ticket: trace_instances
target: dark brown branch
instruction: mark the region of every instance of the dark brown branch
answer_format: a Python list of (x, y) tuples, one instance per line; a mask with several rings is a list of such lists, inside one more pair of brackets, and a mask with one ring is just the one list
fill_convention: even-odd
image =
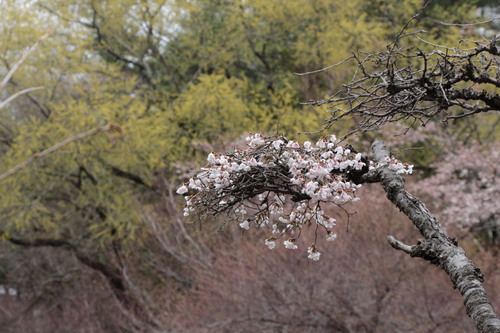
[(76, 257), (80, 262), (105, 276), (114, 291), (122, 293), (126, 290), (123, 280), (118, 270), (114, 270), (95, 259), (86, 255), (80, 251), (72, 244), (66, 240), (62, 239), (40, 238), (30, 240), (9, 236), (2, 232), (1, 235), (8, 241), (13, 244), (24, 247), (59, 247), (64, 248), (74, 253)]
[(23, 239), (11, 236), (0, 230), (0, 237), (9, 242), (15, 245), (28, 248), (37, 247), (44, 247), (63, 248), (73, 253), (80, 263), (98, 272), (105, 278), (117, 300), (129, 311), (139, 318), (142, 322), (147, 323), (152, 327), (158, 327), (154, 320), (144, 311), (144, 305), (129, 293), (123, 274), (120, 270), (104, 263), (100, 261), (94, 256), (89, 255), (80, 250), (75, 245), (68, 241), (63, 239), (42, 238), (32, 239)]
[(141, 185), (150, 189), (152, 189), (153, 188), (149, 185), (139, 176), (130, 172), (123, 170), (115, 166), (105, 163), (104, 164), (108, 167), (109, 167), (113, 174), (116, 176), (127, 179), (137, 184)]
[[(327, 128), (338, 120), (347, 117), (356, 117), (360, 120), (355, 131), (349, 133), (363, 132), (375, 129), (388, 122), (409, 120), (413, 123), (425, 123), (431, 119), (439, 118), (443, 121), (466, 117), (478, 113), (500, 111), (500, 94), (492, 88), (500, 88), (500, 82), (496, 73), (500, 71), (498, 58), (499, 50), (496, 44), (500, 39), (497, 35), (487, 44), (476, 42), (476, 47), (470, 49), (450, 48), (428, 42), (414, 34), (403, 35), (386, 50), (376, 53), (356, 53), (346, 60), (355, 59), (358, 69), (351, 82), (344, 84), (342, 89), (326, 100), (310, 101), (304, 104), (318, 105), (329, 104), (332, 116), (325, 122)], [(425, 52), (417, 48), (404, 45), (404, 38), (416, 38), (418, 42), (431, 45), (432, 49)]]

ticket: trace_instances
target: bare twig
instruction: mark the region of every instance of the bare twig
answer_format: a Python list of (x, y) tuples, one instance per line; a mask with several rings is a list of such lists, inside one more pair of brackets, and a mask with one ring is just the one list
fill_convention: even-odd
[(34, 52), (34, 51), (42, 41), (49, 37), (51, 33), (49, 32), (42, 36), (26, 51), (24, 53), (21, 57), (14, 65), (0, 83), (0, 91), (2, 91), (10, 79), (13, 75), (25, 61), (30, 54)]
[[(390, 44), (387, 50), (376, 53), (367, 54), (359, 52), (353, 55), (358, 65), (356, 73), (349, 83), (343, 85), (342, 89), (326, 100), (312, 101), (302, 104), (319, 105), (328, 104), (331, 115), (325, 122), (327, 128), (340, 119), (347, 117), (356, 117), (359, 121), (355, 130), (347, 135), (376, 129), (388, 122), (407, 121), (412, 124), (424, 124), (431, 119), (438, 119), (445, 121), (467, 117), (479, 113), (500, 111), (500, 96), (498, 92), (500, 81), (497, 73), (500, 69), (500, 50), (497, 45), (500, 35), (495, 37), (488, 43), (473, 41), (475, 47), (467, 49), (449, 47), (432, 43), (423, 39), (415, 33), (398, 36), (397, 41)], [(409, 37), (432, 47), (433, 50), (425, 52), (417, 48), (408, 46), (401, 43)]]
[(12, 168), (4, 173), (0, 175), (0, 182), (11, 176), (20, 170), (32, 163), (36, 160), (46, 156), (54, 151), (59, 149), (63, 147), (72, 142), (80, 140), (93, 135), (99, 132), (116, 130), (120, 133), (123, 132), (119, 124), (112, 123), (105, 126), (100, 126), (85, 132), (84, 132), (71, 136), (64, 140), (40, 152), (34, 154), (23, 162)]
[(34, 87), (25, 89), (18, 92), (10, 96), (5, 100), (0, 102), (0, 110), (15, 99), (20, 96), (28, 93), (34, 91), (43, 89), (45, 88), (41, 86), (39, 87)]
[(411, 22), (415, 19), (421, 16), (424, 11), (429, 5), (432, 1), (433, 0), (427, 0), (417, 13), (414, 14), (406, 23), (402, 28), (398, 34), (395, 39), (390, 45), (393, 47), (389, 47), (389, 52), (392, 52), (393, 48), (396, 47), (399, 41), (403, 36), (404, 32), (408, 27)]
[(472, 26), (480, 25), (492, 22), (496, 20), (500, 19), (500, 16), (497, 16), (490, 19), (478, 22), (472, 23), (448, 23), (437, 20), (432, 19), (432, 21), (441, 25), (448, 26), (457, 26), (461, 27)]
[(354, 58), (354, 56), (350, 56), (333, 65), (327, 66), (327, 67), (316, 70), (310, 71), (311, 72), (298, 73), (294, 73), (295, 75), (302, 76), (308, 75), (321, 72), (338, 66), (349, 60)]

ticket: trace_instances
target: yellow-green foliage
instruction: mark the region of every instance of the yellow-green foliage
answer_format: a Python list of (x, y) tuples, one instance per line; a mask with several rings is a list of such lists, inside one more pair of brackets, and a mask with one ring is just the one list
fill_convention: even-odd
[(250, 124), (248, 116), (249, 112), (249, 106), (245, 99), (246, 81), (235, 78), (226, 78), (223, 74), (201, 75), (195, 83), (189, 84), (185, 92), (179, 95), (172, 105), (172, 120), (178, 124), (176, 133), (170, 133), (175, 139), (180, 149), (184, 149), (192, 143), (201, 142), (212, 142), (222, 135), (233, 137), (240, 135), (248, 128)]
[(114, 134), (102, 134), (70, 144), (40, 160), (0, 184), (0, 192), (5, 194), (0, 201), (2, 213), (2, 230), (34, 230), (62, 233), (79, 231), (75, 238), (108, 236), (111, 229), (121, 238), (135, 237), (139, 217), (134, 207), (134, 189), (128, 181), (112, 176), (110, 169), (111, 165), (138, 175), (148, 182), (152, 181), (151, 175), (161, 164), (161, 159), (147, 139), (151, 131), (145, 127), (136, 126), (135, 120), (144, 110), (144, 102), (140, 98), (129, 96), (134, 79), (125, 80), (119, 75), (110, 74), (105, 76), (94, 76), (75, 84), (71, 95), (50, 104), (52, 112), (49, 118), (43, 121), (34, 116), (26, 117), (17, 128), (18, 134), (7, 153), (1, 157), (2, 166), (6, 169), (18, 164), (34, 153), (40, 151), (77, 133), (108, 123), (120, 123), (126, 132), (123, 136), (114, 138)]
[[(199, 144), (225, 142), (241, 137), (244, 132), (278, 133), (293, 137), (302, 132), (319, 130), (328, 110), (301, 106), (299, 102), (327, 97), (351, 77), (356, 64), (351, 62), (336, 70), (302, 78), (292, 73), (314, 70), (336, 63), (356, 50), (375, 51), (384, 48), (386, 39), (393, 36), (417, 9), (421, 1), (310, 0), (194, 1), (42, 0), (28, 6), (22, 1), (8, 0), (0, 3), (3, 19), (0, 23), (0, 57), (3, 74), (38, 37), (51, 27), (54, 32), (17, 72), (7, 90), (9, 95), (23, 88), (42, 85), (47, 89), (20, 99), (0, 112), (0, 163), (2, 172), (40, 151), (74, 134), (108, 123), (119, 123), (124, 131), (123, 135), (103, 133), (71, 144), (35, 163), (0, 184), (0, 232), (58, 235), (75, 241), (106, 240), (113, 236), (132, 241), (140, 236), (140, 209), (143, 193), (153, 187), (159, 176), (171, 178), (173, 164), (203, 159)], [(437, 29), (433, 36), (455, 37), (459, 29)], [(344, 123), (330, 130), (344, 132), (350, 124)], [(443, 21), (453, 18), (453, 12), (443, 10)], [(468, 9), (463, 4), (459, 12), (464, 18)]]

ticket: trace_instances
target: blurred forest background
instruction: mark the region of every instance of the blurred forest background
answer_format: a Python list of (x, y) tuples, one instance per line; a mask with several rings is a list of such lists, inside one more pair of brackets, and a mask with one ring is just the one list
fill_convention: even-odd
[[(30, 86), (44, 88), (21, 96), (0, 110), (0, 174), (39, 152), (71, 136), (104, 125), (118, 123), (124, 133), (100, 133), (68, 145), (0, 182), (0, 332), (463, 332), (472, 330), (460, 296), (440, 269), (391, 249), (384, 238), (390, 233), (412, 244), (418, 234), (377, 187), (366, 186), (348, 227), (345, 221), (338, 225), (339, 238), (325, 248), (320, 262), (310, 262), (303, 253), (277, 249), (270, 252), (258, 234), (243, 234), (237, 225), (228, 225), (220, 232), (218, 223), (190, 224), (182, 219), (182, 198), (174, 190), (203, 164), (210, 151), (226, 151), (242, 144), (246, 133), (282, 134), (299, 140), (314, 139), (326, 134), (343, 135), (354, 126), (355, 119), (339, 122), (326, 132), (319, 133), (328, 108), (298, 104), (331, 95), (352, 77), (357, 64), (348, 62), (335, 69), (308, 76), (294, 75), (333, 65), (357, 50), (372, 52), (383, 50), (424, 2), (418, 0), (43, 0), (0, 0), (0, 77), (4, 77), (27, 49), (49, 30), (50, 37), (41, 42), (0, 93), (0, 101)], [(392, 126), (350, 139), (351, 144), (366, 149), (374, 138), (384, 138), (400, 160), (415, 164), (418, 172), (408, 180), (410, 189), (418, 193), (486, 275), (485, 287), (498, 314), (500, 310), (498, 143), (500, 119), (497, 112), (445, 123), (436, 120), (403, 136), (404, 127)], [(480, 25), (446, 25), (484, 21), (500, 12), (498, 1), (468, 1), (435, 0), (408, 28), (409, 32), (425, 28), (425, 39), (443, 45), (456, 46), (460, 39), (487, 40), (500, 30), (499, 20)]]

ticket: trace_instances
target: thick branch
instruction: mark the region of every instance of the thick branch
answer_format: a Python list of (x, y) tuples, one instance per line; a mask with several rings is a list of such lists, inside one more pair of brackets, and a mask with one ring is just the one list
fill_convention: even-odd
[[(424, 238), (411, 248), (394, 239), (389, 239), (390, 244), (394, 247), (407, 253), (414, 257), (420, 257), (440, 267), (447, 273), (456, 289), (462, 294), (467, 314), (472, 320), (478, 332), (485, 333), (500, 332), (500, 320), (492, 308), (482, 284), (483, 276), (481, 272), (466, 255), (464, 250), (458, 246), (456, 241), (450, 238), (437, 220), (420, 200), (405, 190), (403, 178), (395, 172), (386, 167), (381, 167), (366, 174), (364, 180), (371, 182), (380, 182), (389, 200), (395, 204), (401, 211), (407, 215), (420, 232)], [(383, 164), (386, 157), (391, 155), (383, 142), (376, 140), (371, 147), (376, 161)]]
[(95, 259), (77, 250), (75, 246), (66, 240), (62, 239), (41, 238), (37, 239), (29, 240), (9, 236), (4, 233), (0, 233), (6, 240), (13, 244), (24, 247), (61, 247), (69, 250), (74, 253), (77, 259), (86, 266), (87, 266), (99, 272), (104, 275), (115, 292), (123, 293), (126, 289), (124, 285), (123, 279), (118, 271), (107, 266)]
[(27, 248), (38, 247), (44, 247), (63, 248), (73, 253), (79, 262), (104, 276), (117, 300), (129, 311), (136, 315), (142, 321), (154, 327), (158, 327), (155, 322), (143, 309), (144, 305), (129, 293), (124, 277), (121, 271), (100, 261), (94, 256), (89, 255), (78, 249), (75, 245), (68, 241), (63, 239), (40, 238), (36, 239), (23, 239), (11, 236), (0, 230), (0, 237), (15, 245)]

